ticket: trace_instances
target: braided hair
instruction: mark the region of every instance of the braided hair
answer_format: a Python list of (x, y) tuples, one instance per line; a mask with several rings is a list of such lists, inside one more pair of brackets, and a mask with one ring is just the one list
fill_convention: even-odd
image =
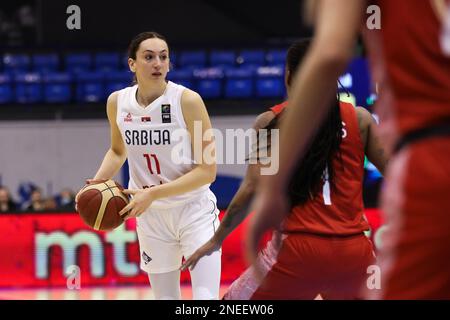
[[(343, 127), (340, 112), (340, 101), (338, 96), (337, 96), (325, 119), (314, 138), (309, 145), (303, 158), (298, 163), (293, 174), (288, 187), (288, 193), (292, 207), (303, 204), (312, 199), (320, 192), (325, 180), (328, 180), (332, 189), (335, 172), (332, 164), (335, 157), (340, 155), (340, 145), (342, 141), (342, 131)], [(309, 44), (309, 40), (302, 40), (293, 44), (288, 51), (286, 68), (289, 72), (287, 82), (290, 86), (293, 77), (307, 51)], [(286, 108), (270, 122), (266, 127), (268, 130), (277, 128), (280, 120), (286, 112)]]

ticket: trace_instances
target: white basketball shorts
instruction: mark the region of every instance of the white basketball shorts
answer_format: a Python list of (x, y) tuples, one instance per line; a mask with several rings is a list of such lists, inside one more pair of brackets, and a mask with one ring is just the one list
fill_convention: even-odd
[(182, 257), (188, 258), (193, 253), (213, 236), (219, 225), (219, 211), (216, 204), (216, 197), (210, 190), (200, 197), (176, 207), (165, 209), (149, 209), (137, 218), (137, 231), (139, 243), (141, 260), (140, 266), (142, 270), (148, 273), (164, 273), (176, 270), (181, 266), (182, 261)]

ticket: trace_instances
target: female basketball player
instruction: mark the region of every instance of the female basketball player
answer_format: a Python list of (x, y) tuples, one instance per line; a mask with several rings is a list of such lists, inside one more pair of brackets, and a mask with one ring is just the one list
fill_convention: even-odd
[[(164, 37), (154, 32), (145, 32), (136, 36), (130, 43), (128, 64), (130, 69), (135, 75), (136, 85), (115, 92), (110, 95), (107, 102), (107, 113), (111, 129), (111, 146), (93, 180), (111, 179), (128, 159), (130, 177), (129, 188), (125, 193), (132, 195), (132, 200), (119, 214), (125, 214), (127, 218), (137, 217), (137, 228), (141, 257), (141, 268), (149, 274), (150, 282), (156, 299), (180, 299), (180, 267), (183, 256), (187, 258), (213, 235), (219, 223), (216, 199), (208, 187), (216, 178), (216, 159), (205, 159), (202, 152), (207, 146), (211, 152), (214, 147), (213, 142), (204, 142), (202, 138), (205, 131), (211, 128), (209, 117), (202, 99), (197, 93), (182, 86), (166, 80), (170, 62), (168, 45)], [(199, 260), (199, 265), (191, 274), (194, 299), (218, 299), (220, 283), (221, 262), (220, 251)], [(193, 146), (195, 141), (201, 141), (200, 149), (195, 152)], [(194, 124), (202, 127), (200, 132), (194, 130)]]
[[(374, 262), (372, 243), (362, 233), (369, 228), (364, 216), (362, 196), (364, 153), (382, 173), (386, 163), (386, 158), (373, 131), (374, 121), (370, 113), (363, 108), (355, 108), (349, 104), (336, 101), (335, 105), (311, 146), (307, 154), (292, 178), (289, 188), (291, 211), (284, 221), (281, 230), (258, 256), (258, 267), (264, 279), (257, 277), (253, 268), (249, 268), (242, 276), (233, 283), (223, 298), (228, 299), (312, 299), (319, 295), (327, 299), (346, 299), (357, 298), (360, 288), (367, 276), (367, 267)], [(260, 164), (249, 164), (246, 176), (239, 190), (233, 199), (219, 228), (213, 237), (184, 263), (182, 269), (189, 267), (194, 270), (198, 259), (217, 250), (225, 238), (247, 215), (249, 206), (259, 176)], [(289, 97), (293, 76), (307, 49), (309, 41), (303, 41), (293, 44), (287, 53), (286, 78), (286, 85)], [(289, 110), (283, 111), (287, 103), (283, 103), (258, 117), (255, 127), (272, 129), (276, 127), (280, 116)], [(277, 240), (281, 234), (281, 244)]]
[[(345, 7), (333, 0), (306, 1), (310, 6), (310, 16), (315, 28), (314, 42), (292, 88), (290, 116), (282, 125), (280, 141), (280, 169), (277, 175), (261, 179), (254, 206), (256, 217), (248, 235), (249, 256), (253, 253), (258, 238), (271, 223), (283, 220), (285, 211), (280, 210), (285, 204), (284, 190), (292, 171), (293, 166), (303, 154), (315, 130), (330, 106), (327, 102), (332, 99), (334, 83), (351, 58), (358, 34), (362, 32), (371, 66), (372, 82), (378, 84), (379, 98), (375, 107), (380, 119), (380, 130), (383, 143), (388, 151), (393, 153), (387, 172), (381, 200), (385, 221), (389, 226), (380, 255), (380, 264), (382, 272), (381, 290), (372, 290), (366, 297), (380, 299), (450, 299), (450, 293), (450, 197), (450, 57), (446, 56), (440, 44), (440, 40), (445, 14), (445, 0), (412, 1), (404, 0), (393, 1), (383, 0), (369, 1), (347, 0)], [(369, 27), (375, 15), (378, 27)], [(372, 10), (377, 13), (369, 17), (365, 14)]]

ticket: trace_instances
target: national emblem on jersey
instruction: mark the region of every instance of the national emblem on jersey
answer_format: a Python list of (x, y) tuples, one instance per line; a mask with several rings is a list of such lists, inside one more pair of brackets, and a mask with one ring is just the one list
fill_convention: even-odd
[(170, 109), (171, 105), (169, 104), (162, 104), (161, 107), (161, 113), (164, 114), (168, 114), (166, 113), (170, 114)]

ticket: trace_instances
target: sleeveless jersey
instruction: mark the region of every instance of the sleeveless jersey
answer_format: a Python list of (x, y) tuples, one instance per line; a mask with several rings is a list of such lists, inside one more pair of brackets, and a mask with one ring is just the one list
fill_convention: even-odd
[(340, 113), (343, 124), (342, 141), (340, 147), (340, 155), (337, 155), (333, 161), (334, 177), (332, 185), (325, 179), (322, 189), (314, 198), (301, 205), (294, 207), (283, 223), (283, 232), (304, 232), (322, 235), (341, 236), (356, 234), (369, 229), (368, 223), (364, 215), (364, 210), (362, 193), (364, 172), (364, 148), (361, 137), (355, 109), (351, 104), (340, 102)]
[(270, 110), (276, 115), (274, 116), (278, 116), (283, 110), (287, 105), (288, 103), (288, 101), (285, 101), (281, 103), (270, 108)]
[[(172, 181), (192, 170), (195, 163), (192, 156), (191, 142), (181, 108), (181, 97), (185, 87), (169, 81), (163, 94), (145, 108), (139, 105), (136, 98), (137, 85), (118, 91), (117, 112), (116, 120), (126, 147), (130, 178), (128, 188), (133, 189), (138, 189), (151, 187)], [(208, 184), (184, 194), (160, 199), (153, 202), (150, 208), (168, 208), (180, 205), (210, 192)]]

